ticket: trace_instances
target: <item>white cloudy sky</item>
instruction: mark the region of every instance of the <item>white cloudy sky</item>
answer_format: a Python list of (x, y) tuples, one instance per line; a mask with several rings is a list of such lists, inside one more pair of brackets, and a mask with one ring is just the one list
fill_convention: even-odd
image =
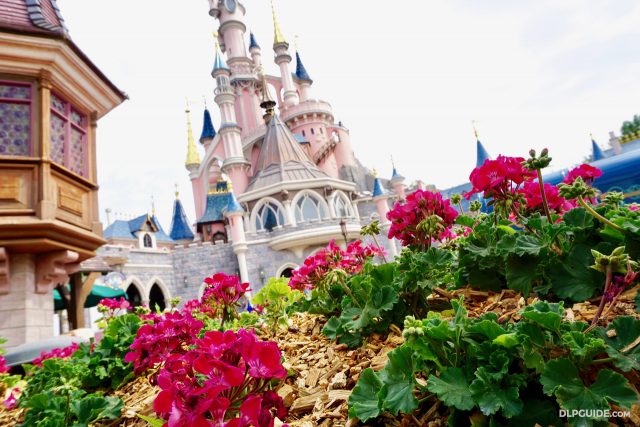
[[(304, 62), (314, 81), (314, 95), (332, 103), (337, 118), (350, 128), (354, 150), (364, 164), (390, 175), (389, 156), (393, 155), (400, 171), (411, 180), (420, 178), (441, 188), (464, 182), (476, 160), (471, 121), (477, 120), (481, 139), (491, 154), (525, 155), (529, 148), (550, 148), (557, 168), (577, 163), (590, 151), (589, 132), (604, 146), (611, 130), (619, 131), (621, 123), (640, 111), (640, 25), (640, 3), (634, 0), (480, 0), (348, 0), (275, 0), (282, 29), (291, 42), (297, 33)], [(194, 129), (197, 138), (201, 129), (202, 95), (212, 104), (214, 83), (209, 74), (213, 58), (212, 30), (216, 28), (205, 0), (58, 0), (74, 41), (131, 98), (99, 122), (98, 140), (100, 199), (103, 221), (105, 208), (133, 215), (148, 212), (152, 193), (155, 197), (157, 212), (165, 228), (169, 229), (174, 183), (178, 183), (190, 220), (194, 220), (190, 183), (183, 165), (186, 151), (185, 96), (194, 101)], [(243, 0), (247, 9), (246, 24), (253, 30), (263, 48), (267, 71), (276, 75), (278, 68), (270, 61), (273, 32), (268, 0)], [(214, 111), (214, 122), (219, 126), (219, 112)]]

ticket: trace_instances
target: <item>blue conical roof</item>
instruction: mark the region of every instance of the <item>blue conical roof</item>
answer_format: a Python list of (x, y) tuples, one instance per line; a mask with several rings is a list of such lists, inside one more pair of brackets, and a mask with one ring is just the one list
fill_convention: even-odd
[(375, 177), (374, 179), (373, 188), (373, 197), (377, 197), (386, 194), (386, 193), (379, 179), (380, 178)]
[(598, 145), (595, 140), (592, 139), (592, 143), (593, 159), (595, 161), (604, 159), (607, 157)]
[(480, 141), (481, 140), (477, 140), (477, 158), (476, 167), (479, 167), (483, 165), (486, 160), (490, 160), (492, 158), (491, 157)]
[(238, 201), (234, 193), (230, 192), (229, 194), (228, 201), (227, 205), (225, 209), (225, 215), (227, 215), (233, 213), (244, 213), (244, 210)]
[(295, 75), (299, 80), (312, 82), (312, 80), (309, 75), (301, 60), (299, 53), (296, 50), (296, 60), (297, 62)]
[(217, 70), (223, 69), (227, 70), (229, 69), (225, 61), (221, 52), (220, 51), (219, 47), (216, 47), (216, 56), (214, 62), (213, 70), (214, 72)]
[(172, 220), (170, 231), (170, 236), (174, 241), (187, 240), (193, 240), (194, 236), (190, 226), (183, 207), (182, 204), (178, 198), (175, 199)]
[(214, 138), (216, 135), (216, 133), (209, 110), (205, 107), (204, 113), (202, 134), (201, 132), (200, 140), (201, 144), (205, 139)]
[(405, 178), (405, 177), (398, 173), (397, 169), (394, 165), (393, 167), (391, 181), (395, 181), (404, 180)]
[(254, 35), (253, 32), (250, 32), (250, 42), (249, 49), (256, 48), (260, 48), (259, 44), (258, 44)]

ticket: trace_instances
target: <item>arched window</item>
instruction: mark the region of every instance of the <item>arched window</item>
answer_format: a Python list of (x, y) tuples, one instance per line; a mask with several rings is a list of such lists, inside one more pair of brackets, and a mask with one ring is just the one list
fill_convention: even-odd
[(162, 290), (158, 284), (154, 283), (150, 290), (149, 299), (149, 306), (153, 312), (156, 310), (156, 305), (160, 311), (164, 311), (166, 307), (165, 296)]
[(294, 269), (290, 267), (288, 267), (281, 272), (280, 277), (287, 278), (293, 277), (292, 276), (292, 274)]
[(136, 307), (141, 305), (142, 303), (142, 298), (140, 293), (138, 289), (134, 284), (130, 284), (126, 290), (127, 298), (132, 307)]
[(295, 213), (296, 221), (303, 222), (301, 221), (319, 220), (327, 216), (325, 208), (318, 198), (312, 196), (308, 193), (306, 193), (297, 200), (295, 207)]
[(212, 242), (214, 245), (220, 243), (227, 243), (227, 237), (225, 233), (220, 232), (216, 232), (212, 237)]
[(151, 236), (147, 233), (145, 233), (143, 237), (143, 246), (146, 248), (152, 248), (153, 246), (153, 244)]
[(284, 216), (279, 206), (272, 202), (267, 202), (258, 208), (255, 223), (256, 231), (261, 231), (265, 230), (271, 232), (275, 227), (284, 225)]
[(353, 211), (352, 206), (346, 195), (340, 192), (335, 194), (333, 202), (333, 208), (335, 217), (340, 218), (344, 218), (353, 217)]

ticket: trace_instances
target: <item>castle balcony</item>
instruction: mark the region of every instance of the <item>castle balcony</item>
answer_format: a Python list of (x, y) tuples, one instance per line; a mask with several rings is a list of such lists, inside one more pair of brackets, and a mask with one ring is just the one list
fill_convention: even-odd
[[(269, 247), (275, 250), (290, 250), (300, 257), (306, 248), (317, 246), (325, 246), (332, 240), (341, 245), (344, 241), (339, 218), (323, 218), (325, 219), (300, 222), (294, 226), (288, 225), (276, 227), (270, 232), (260, 232), (248, 236), (250, 245), (252, 240), (265, 241), (262, 239), (268, 239)], [(360, 238), (360, 233), (361, 225), (359, 220), (355, 218), (346, 218), (347, 241), (352, 241)]]
[(310, 99), (311, 100), (304, 101), (296, 105), (281, 110), (281, 118), (290, 128), (293, 127), (298, 120), (306, 118), (305, 116), (318, 116), (332, 124), (334, 120), (332, 108), (328, 102), (320, 100)]

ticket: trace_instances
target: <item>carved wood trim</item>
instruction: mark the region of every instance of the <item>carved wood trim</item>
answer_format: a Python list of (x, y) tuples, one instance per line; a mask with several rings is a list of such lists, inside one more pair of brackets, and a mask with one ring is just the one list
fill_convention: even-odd
[(0, 295), (9, 293), (10, 287), (10, 280), (9, 259), (8, 252), (6, 248), (2, 247), (0, 250)]
[(44, 294), (50, 292), (53, 287), (58, 284), (67, 284), (70, 274), (79, 269), (79, 253), (68, 250), (62, 250), (41, 255), (37, 257), (36, 268), (36, 286), (35, 293)]

